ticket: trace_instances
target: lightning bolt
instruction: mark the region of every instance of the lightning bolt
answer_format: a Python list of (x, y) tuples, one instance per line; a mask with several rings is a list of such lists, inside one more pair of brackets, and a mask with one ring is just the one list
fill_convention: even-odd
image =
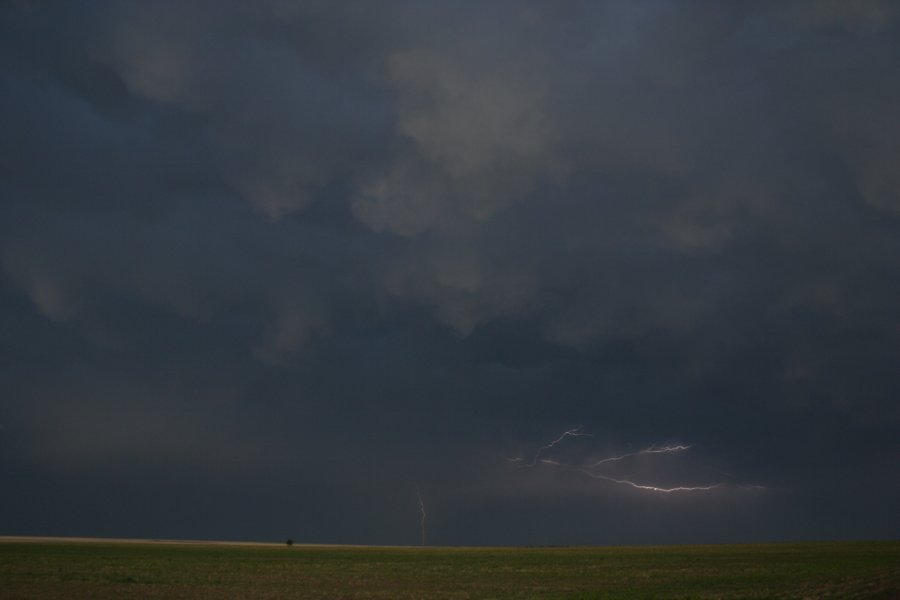
[(640, 452), (640, 454), (667, 453), (686, 451), (692, 447), (692, 445), (673, 445), (671, 446), (666, 446), (658, 447), (652, 446), (649, 448)]
[(633, 456), (648, 454), (656, 454), (680, 452), (685, 451), (691, 448), (691, 445), (673, 445), (671, 446), (662, 446), (660, 447), (652, 446), (646, 449), (617, 456), (602, 459), (592, 464), (591, 467), (595, 467), (607, 463), (620, 461)]
[[(541, 458), (542, 454), (556, 446), (568, 437), (591, 437), (591, 434), (581, 432), (581, 426), (563, 432), (560, 436), (549, 443), (539, 447), (530, 462), (526, 462), (524, 458), (503, 458), (509, 462), (517, 463), (522, 467), (533, 467), (539, 464), (543, 464), (556, 467), (572, 468), (593, 479), (597, 479), (639, 490), (665, 494), (680, 492), (699, 492), (713, 490), (725, 484), (719, 483), (692, 486), (682, 485), (670, 487), (665, 487), (643, 483), (619, 477), (615, 477), (601, 473), (595, 472), (596, 467), (606, 464), (621, 461), (630, 457), (641, 455), (679, 453), (689, 450), (692, 446), (687, 444), (664, 445), (658, 446), (654, 444), (645, 449), (601, 459), (587, 466), (565, 464), (550, 458)], [(763, 486), (744, 486), (744, 489), (767, 489)]]
[(427, 517), (423, 500), (418, 486), (416, 486), (416, 494), (419, 506), (420, 525), (421, 533), (421, 545), (425, 547), (426, 537), (426, 517)]
[(702, 491), (708, 491), (718, 487), (722, 484), (714, 484), (702, 486), (678, 486), (667, 488), (645, 484), (641, 484), (628, 480), (615, 478), (595, 473), (583, 468), (579, 468), (580, 471), (589, 477), (595, 479), (599, 479), (623, 485), (626, 485), (636, 489), (664, 493)]

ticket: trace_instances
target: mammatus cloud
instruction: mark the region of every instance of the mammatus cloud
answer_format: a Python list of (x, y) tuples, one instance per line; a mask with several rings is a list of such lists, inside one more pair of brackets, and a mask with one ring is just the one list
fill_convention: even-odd
[[(147, 5), (127, 3), (115, 5), (92, 47), (94, 59), (112, 67), (133, 94), (195, 121), (193, 134), (202, 140), (215, 175), (264, 214), (275, 220), (303, 210), (332, 183), (353, 176), (352, 164), (371, 157), (374, 136), (378, 136), (378, 102), (368, 98), (365, 73), (353, 70), (366, 50), (363, 46), (349, 51), (328, 70), (322, 68), (304, 45), (308, 22), (355, 29), (366, 12), (348, 9), (345, 14), (331, 14), (310, 4), (286, 10), (267, 2), (250, 8), (236, 3), (211, 15), (204, 3)], [(260, 28), (260, 36), (252, 33), (253, 27)], [(357, 42), (366, 45), (364, 33)]]
[[(60, 221), (27, 226), (10, 238), (4, 249), (3, 268), (13, 284), (30, 297), (41, 314), (58, 321), (103, 321), (105, 307), (122, 299), (138, 298), (141, 303), (168, 312), (184, 320), (206, 324), (243, 305), (253, 305), (261, 327), (252, 354), (266, 363), (280, 364), (314, 335), (327, 330), (329, 318), (325, 288), (311, 283), (321, 276), (310, 258), (296, 248), (272, 255), (248, 232), (234, 231), (219, 238), (205, 238), (210, 224), (199, 221), (196, 213), (171, 214), (168, 219), (148, 223), (128, 218), (81, 222), (79, 228)], [(52, 238), (37, 233), (51, 228), (57, 231)]]
[(458, 235), (522, 198), (540, 178), (552, 174), (554, 168), (553, 127), (547, 108), (547, 82), (540, 56), (515, 56), (505, 61), (488, 53), (488, 48), (460, 46), (448, 48), (409, 50), (386, 57), (386, 82), (397, 97), (396, 129), (406, 145), (384, 177), (370, 184), (354, 204), (354, 214), (373, 229), (411, 236), (434, 230)]
[(29, 297), (38, 311), (47, 318), (59, 321), (63, 321), (74, 317), (78, 312), (81, 301), (77, 283), (66, 284), (62, 276), (54, 272), (54, 268), (45, 264), (40, 264), (40, 259), (33, 256), (20, 256), (24, 250), (6, 248), (4, 255), (4, 271), (15, 283), (19, 289)]
[[(839, 24), (853, 46), (852, 27), (871, 22), (876, 39), (886, 35), (892, 12), (881, 2), (844, 10), (833, 4), (799, 3), (783, 11), (646, 10), (622, 4), (578, 12), (547, 11), (542, 20), (491, 13), (485, 17), (499, 26), (476, 29), (471, 37), (424, 37), (407, 23), (392, 43), (386, 34), (394, 24), (372, 30), (372, 15), (359, 7), (333, 14), (317, 6), (233, 8), (210, 17), (201, 4), (174, 9), (131, 3), (95, 16), (87, 56), (117, 76), (134, 99), (143, 101), (156, 138), (143, 144), (194, 146), (193, 186), (235, 195), (277, 222), (312, 209), (349, 212), (379, 237), (398, 235), (407, 241), (389, 254), (372, 245), (354, 243), (359, 271), (379, 274), (369, 301), (422, 306), (463, 336), (496, 320), (530, 318), (542, 323), (548, 340), (567, 345), (661, 329), (680, 334), (705, 322), (729, 294), (741, 295), (741, 277), (728, 254), (750, 239), (765, 235), (800, 248), (827, 231), (811, 231), (801, 215), (829, 185), (817, 182), (820, 139), (842, 156), (863, 200), (875, 208), (893, 210), (894, 187), (890, 117), (897, 92), (891, 78), (855, 75), (873, 61), (865, 48), (829, 64), (754, 37), (761, 23), (814, 49), (825, 22)], [(6, 257), (7, 268), (49, 314), (68, 316), (85, 295), (54, 266), (15, 267), (39, 259)], [(308, 32), (306, 22), (368, 33), (326, 70), (293, 33)], [(163, 184), (146, 202), (185, 203), (184, 178), (165, 164)], [(185, 315), (197, 313), (198, 296), (214, 294), (199, 291), (166, 300)], [(174, 285), (123, 285), (145, 298)], [(296, 330), (298, 306), (275, 318)], [(659, 262), (671, 263), (672, 281), (659, 281)], [(119, 135), (111, 147), (130, 150), (135, 139)], [(97, 140), (95, 163), (115, 153)], [(269, 35), (251, 35), (241, 24), (251, 23)], [(598, 21), (595, 29), (576, 26), (570, 20)], [(331, 57), (336, 42), (318, 40)], [(869, 67), (888, 74), (889, 60)], [(715, 34), (717, 26), (733, 33), (733, 40)], [(808, 276), (800, 265), (790, 279)], [(176, 116), (188, 126), (172, 130)], [(267, 281), (261, 291), (282, 286)], [(803, 296), (790, 290), (791, 303)]]
[(275, 309), (273, 321), (268, 325), (265, 336), (261, 344), (253, 349), (253, 355), (265, 363), (275, 365), (292, 365), (296, 352), (304, 350), (314, 336), (327, 334), (328, 318), (321, 307), (313, 303), (305, 303), (302, 294), (290, 298), (287, 306)]

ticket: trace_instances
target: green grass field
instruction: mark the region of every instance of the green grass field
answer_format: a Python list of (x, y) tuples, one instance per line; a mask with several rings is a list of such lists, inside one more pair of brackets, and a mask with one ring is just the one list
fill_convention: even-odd
[(504, 598), (900, 598), (900, 542), (819, 543), (725, 546), (550, 548), (423, 548), (302, 546), (133, 542), (0, 540), (0, 598), (381, 598), (385, 599)]

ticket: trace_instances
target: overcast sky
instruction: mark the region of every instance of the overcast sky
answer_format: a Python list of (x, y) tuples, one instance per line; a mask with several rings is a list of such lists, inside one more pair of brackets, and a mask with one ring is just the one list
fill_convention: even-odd
[(740, 2), (691, 1), (301, 2), (288, 1), (56, 2), (13, 0), (0, 6), (0, 478), (0, 534), (129, 536), (381, 544), (421, 543), (421, 498), (428, 544), (623, 544), (900, 537), (900, 5), (892, 0)]

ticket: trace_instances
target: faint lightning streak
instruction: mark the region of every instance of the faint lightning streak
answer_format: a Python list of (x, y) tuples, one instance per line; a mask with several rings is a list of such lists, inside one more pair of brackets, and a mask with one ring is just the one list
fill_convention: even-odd
[(620, 461), (626, 458), (639, 454), (639, 452), (628, 453), (623, 455), (611, 457), (606, 458), (596, 462), (590, 466), (595, 467), (606, 463)]
[(674, 445), (672, 446), (663, 446), (658, 448), (654, 446), (646, 449), (621, 455), (603, 459), (592, 464), (591, 467), (595, 467), (606, 463), (620, 461), (632, 456), (647, 454), (655, 454), (679, 452), (688, 450), (692, 446), (688, 445)]
[(637, 483), (629, 480), (621, 479), (594, 473), (584, 468), (578, 468), (581, 472), (594, 479), (600, 479), (611, 482), (632, 487), (637, 489), (662, 493), (684, 492), (695, 491), (708, 491), (719, 487), (722, 484), (713, 484), (705, 486), (679, 486), (667, 488)]
[(519, 463), (524, 461), (524, 459), (520, 457), (509, 457), (502, 455), (500, 455), (501, 458), (508, 462)]
[(424, 505), (420, 491), (417, 485), (416, 489), (416, 493), (419, 505), (420, 515), (421, 541), (421, 545), (424, 546), (426, 541), (426, 517), (427, 517)]
[(691, 445), (673, 445), (671, 446), (663, 446), (658, 448), (654, 446), (640, 452), (640, 454), (663, 453), (667, 453), (685, 451), (691, 448)]
[[(547, 444), (538, 448), (531, 462), (524, 466), (533, 467), (540, 461), (540, 456), (542, 452), (551, 449), (568, 437), (591, 437), (591, 434), (583, 433), (580, 432), (581, 426), (563, 432), (558, 438)], [(520, 461), (522, 459), (518, 459), (516, 462)]]

